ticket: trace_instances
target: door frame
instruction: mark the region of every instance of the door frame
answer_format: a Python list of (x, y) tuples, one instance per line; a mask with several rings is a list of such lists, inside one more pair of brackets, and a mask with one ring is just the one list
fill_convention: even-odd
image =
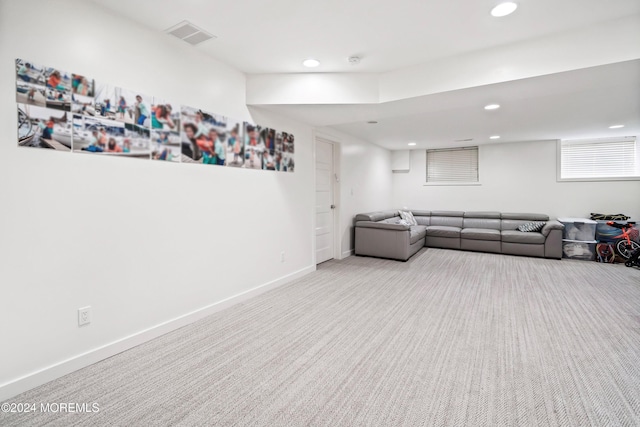
[[(341, 245), (340, 210), (341, 212), (340, 194), (341, 174), (340, 161), (341, 145), (339, 140), (335, 136), (313, 129), (313, 145), (314, 177), (313, 183), (314, 191), (314, 199), (317, 179), (315, 170), (316, 162), (316, 147), (318, 138), (333, 145), (333, 168), (334, 172), (333, 183), (333, 198), (335, 207), (333, 217), (333, 247), (334, 259), (339, 260), (343, 259)], [(312, 224), (313, 238), (313, 264), (317, 266), (316, 251), (316, 220), (315, 203), (314, 206), (314, 212)]]

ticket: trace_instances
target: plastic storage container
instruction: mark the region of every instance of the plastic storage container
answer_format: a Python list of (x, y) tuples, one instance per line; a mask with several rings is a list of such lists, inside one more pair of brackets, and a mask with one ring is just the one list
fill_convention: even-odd
[(590, 241), (595, 240), (597, 222), (596, 221), (584, 218), (558, 218), (558, 221), (564, 225), (563, 235), (563, 239), (578, 241)]
[(563, 239), (562, 246), (563, 244), (563, 258), (573, 259), (580, 260), (592, 261), (596, 259), (596, 247), (597, 241), (594, 240), (590, 241), (583, 241)]
[(613, 241), (618, 240), (614, 237), (621, 234), (621, 230), (610, 226), (605, 223), (608, 221), (597, 221), (596, 232), (596, 238), (599, 242), (610, 243), (615, 242)]
[[(607, 221), (602, 221), (598, 220), (596, 228), (596, 238), (599, 242), (610, 243), (614, 242), (622, 237), (615, 237), (622, 234), (622, 230), (612, 227), (606, 224)], [(629, 232), (630, 234), (630, 238), (639, 242), (638, 236), (640, 235), (640, 231), (637, 223)], [(625, 223), (628, 221), (616, 221), (621, 223)]]

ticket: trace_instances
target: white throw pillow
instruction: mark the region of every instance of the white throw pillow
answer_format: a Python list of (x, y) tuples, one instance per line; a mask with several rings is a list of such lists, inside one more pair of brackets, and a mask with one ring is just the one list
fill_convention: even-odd
[(417, 222), (414, 217), (411, 211), (401, 211), (400, 209), (399, 213), (402, 219), (406, 221), (409, 225), (417, 225)]

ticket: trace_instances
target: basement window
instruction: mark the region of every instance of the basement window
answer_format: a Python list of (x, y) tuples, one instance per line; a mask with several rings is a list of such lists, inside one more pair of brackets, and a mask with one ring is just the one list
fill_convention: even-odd
[(479, 185), (478, 146), (458, 148), (426, 150), (426, 185)]
[(635, 137), (618, 137), (616, 138), (584, 139), (580, 140), (564, 140), (558, 142), (558, 157), (557, 174), (558, 181), (600, 181), (623, 180), (640, 180), (640, 149)]

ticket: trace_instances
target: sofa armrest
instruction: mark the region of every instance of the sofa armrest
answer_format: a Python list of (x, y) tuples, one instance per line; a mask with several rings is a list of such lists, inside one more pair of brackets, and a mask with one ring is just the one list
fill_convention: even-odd
[(560, 230), (560, 231), (564, 229), (564, 225), (559, 222), (556, 220), (551, 220), (546, 222), (545, 226), (542, 228), (541, 233), (546, 237), (548, 236), (552, 229), (553, 230)]
[(411, 256), (410, 231), (408, 227), (397, 224), (379, 223), (368, 221), (358, 221), (355, 230), (355, 255), (371, 256), (405, 261)]
[(371, 221), (357, 221), (355, 225), (356, 227), (369, 228), (383, 229), (387, 230), (406, 231), (410, 229), (410, 225), (395, 224), (383, 223)]

